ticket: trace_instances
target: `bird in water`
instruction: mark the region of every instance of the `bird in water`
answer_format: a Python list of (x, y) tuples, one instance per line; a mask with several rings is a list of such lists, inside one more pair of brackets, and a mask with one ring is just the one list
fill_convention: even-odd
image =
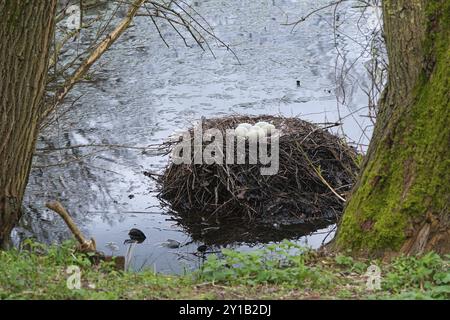
[(128, 234), (131, 240), (138, 243), (142, 243), (146, 238), (145, 234), (140, 230), (135, 228), (132, 228), (129, 232)]
[(129, 244), (125, 257), (125, 264), (124, 268), (127, 272), (131, 264), (132, 259), (134, 250), (137, 244), (139, 244), (145, 241), (146, 237), (144, 233), (140, 230), (135, 228), (133, 228), (129, 231), (128, 235), (131, 238), (124, 241), (124, 244)]

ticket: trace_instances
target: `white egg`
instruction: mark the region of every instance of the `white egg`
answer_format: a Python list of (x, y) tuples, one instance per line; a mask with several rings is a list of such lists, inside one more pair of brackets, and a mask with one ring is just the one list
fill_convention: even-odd
[(243, 127), (247, 129), (248, 130), (249, 130), (254, 126), (248, 123), (242, 123), (237, 126), (239, 127)]
[(262, 128), (254, 126), (247, 132), (247, 138), (252, 139), (256, 139), (260, 137), (264, 137), (265, 136), (265, 132)]
[(274, 131), (276, 128), (275, 126), (271, 124), (268, 124), (265, 126), (261, 128), (265, 131), (266, 134), (268, 134)]
[(238, 126), (235, 130), (235, 135), (241, 137), (246, 137), (248, 133), (249, 130), (246, 128), (242, 126)]
[(256, 123), (255, 126), (263, 128), (268, 125), (270, 125), (270, 123), (263, 121)]

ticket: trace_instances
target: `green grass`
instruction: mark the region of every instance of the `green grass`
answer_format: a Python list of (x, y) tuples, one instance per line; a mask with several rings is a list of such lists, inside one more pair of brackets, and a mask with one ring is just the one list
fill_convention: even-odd
[[(377, 261), (361, 261), (344, 255), (326, 256), (286, 241), (279, 245), (269, 245), (264, 249), (248, 253), (243, 253), (231, 250), (224, 250), (221, 260), (212, 254), (199, 271), (183, 276), (169, 276), (146, 270), (138, 273), (117, 271), (108, 263), (93, 265), (87, 256), (75, 252), (73, 242), (66, 242), (61, 245), (48, 247), (32, 242), (26, 242), (27, 250), (13, 250), (0, 253), (0, 299), (315, 299), (319, 298), (332, 299), (450, 299), (450, 274), (449, 267), (450, 257), (430, 253), (420, 257), (400, 257), (388, 264)], [(382, 271), (381, 291), (367, 291), (365, 271), (370, 264), (377, 264)], [(70, 290), (67, 286), (67, 267), (73, 265), (78, 266), (81, 271), (81, 289)]]

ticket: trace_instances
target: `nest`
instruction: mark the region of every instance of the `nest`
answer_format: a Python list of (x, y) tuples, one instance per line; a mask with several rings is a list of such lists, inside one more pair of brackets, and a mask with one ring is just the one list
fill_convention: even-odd
[[(357, 156), (356, 150), (346, 144), (343, 140), (317, 125), (295, 118), (266, 116), (237, 116), (202, 120), (203, 131), (213, 128), (218, 129), (225, 135), (225, 129), (233, 129), (240, 123), (245, 122), (253, 124), (259, 121), (265, 121), (274, 124), (282, 133), (279, 138), (279, 169), (276, 175), (261, 175), (260, 169), (267, 166), (260, 163), (254, 164), (209, 164), (175, 164), (171, 161), (162, 174), (156, 177), (159, 197), (179, 217), (199, 218), (203, 221), (229, 218), (270, 223), (283, 224), (309, 222), (319, 219), (335, 220), (341, 215), (346, 195), (354, 184), (358, 169), (355, 160)], [(164, 142), (167, 152), (171, 152), (179, 141)], [(193, 135), (194, 127), (188, 130)]]

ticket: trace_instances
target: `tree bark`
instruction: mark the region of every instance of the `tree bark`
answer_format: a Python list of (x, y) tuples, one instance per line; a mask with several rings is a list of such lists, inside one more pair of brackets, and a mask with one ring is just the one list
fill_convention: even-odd
[(56, 7), (56, 0), (47, 0), (43, 1), (29, 0), (14, 1), (6, 0), (0, 0), (0, 149), (0, 248), (4, 249), (10, 247), (10, 233), (21, 217), (21, 205), (29, 174), (39, 126), (43, 110), (42, 100), (47, 76), (49, 56), (49, 50), (54, 29), (54, 19)]
[(351, 250), (355, 253), (382, 256), (390, 256), (397, 253), (418, 254), (432, 250), (442, 253), (450, 253), (450, 216), (449, 211), (450, 195), (450, 85), (450, 2), (446, 0), (383, 0), (385, 35), (389, 58), (389, 82), (379, 105), (380, 110), (374, 132), (359, 180), (347, 205), (335, 241), (337, 249)]

